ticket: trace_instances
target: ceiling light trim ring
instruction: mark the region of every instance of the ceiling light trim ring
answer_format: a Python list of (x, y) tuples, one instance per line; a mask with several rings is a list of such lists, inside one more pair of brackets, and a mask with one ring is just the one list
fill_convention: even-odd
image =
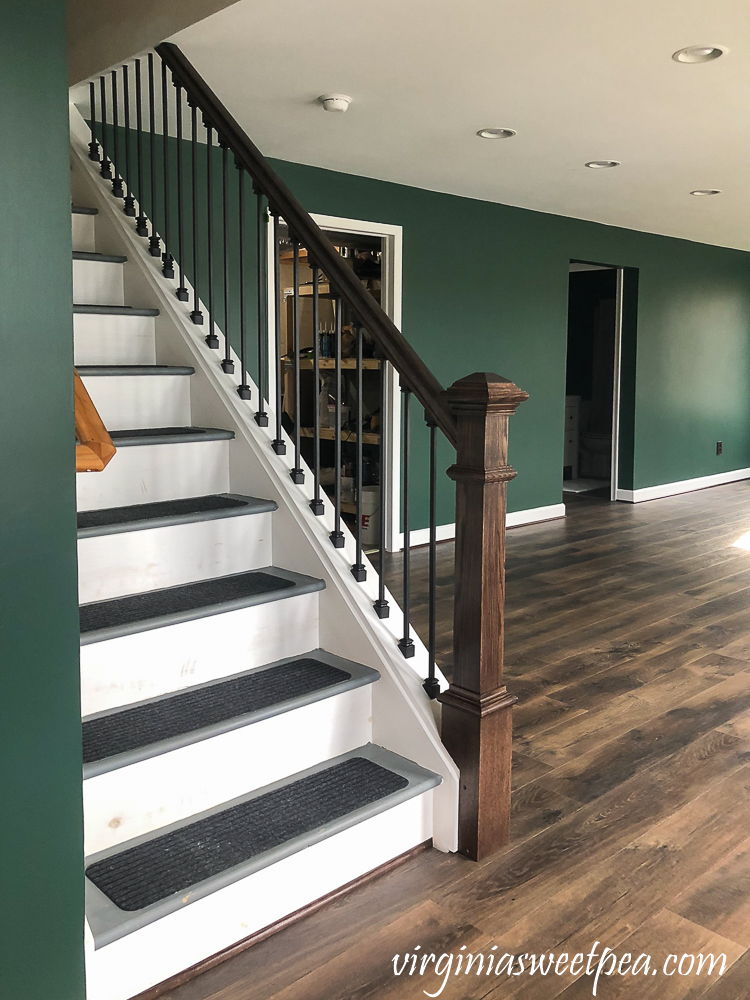
[(489, 139), (501, 139), (510, 138), (518, 134), (515, 129), (507, 128), (485, 128), (480, 130), (476, 133), (478, 137)]
[(724, 46), (712, 45), (692, 45), (680, 49), (672, 54), (673, 61), (686, 65), (693, 64), (701, 64), (714, 61), (727, 53), (728, 49)]

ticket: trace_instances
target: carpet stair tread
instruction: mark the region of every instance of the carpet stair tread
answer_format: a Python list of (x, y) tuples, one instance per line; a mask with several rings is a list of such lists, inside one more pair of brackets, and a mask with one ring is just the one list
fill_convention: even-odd
[(302, 656), (290, 657), (221, 680), (199, 685), (122, 708), (88, 717), (83, 720), (84, 778), (92, 777), (280, 714), (375, 681), (379, 678), (378, 671), (317, 648)]
[(369, 744), (184, 820), (94, 855), (87, 859), (87, 913), (98, 948), (268, 866), (431, 789), (441, 782), (439, 776), (381, 747)]
[(197, 619), (322, 590), (326, 586), (322, 580), (288, 571), (274, 566), (255, 570), (81, 605), (79, 610), (80, 616), (81, 644), (86, 644)]
[(78, 537), (80, 538), (208, 520), (276, 511), (278, 505), (273, 501), (237, 494), (224, 493), (161, 501), (120, 507), (104, 508), (78, 512)]

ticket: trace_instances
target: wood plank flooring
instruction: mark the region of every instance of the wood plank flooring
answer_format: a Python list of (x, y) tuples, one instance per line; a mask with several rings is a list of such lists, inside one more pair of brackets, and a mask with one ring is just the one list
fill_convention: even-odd
[[(750, 553), (734, 544), (750, 529), (750, 483), (745, 482), (634, 506), (579, 498), (570, 501), (568, 518), (508, 532), (506, 669), (508, 688), (520, 697), (515, 716), (513, 839), (509, 847), (481, 865), (431, 850), (169, 994), (170, 1000), (411, 1000), (439, 990), (440, 976), (393, 976), (392, 958), (421, 945), (422, 953), (469, 952), (587, 953), (597, 940), (618, 953), (651, 954), (660, 974), (601, 978), (597, 994), (611, 1000), (745, 1000), (750, 994)], [(584, 975), (486, 976), (452, 975), (441, 994), (446, 1000), (513, 997), (525, 1000), (575, 1000), (592, 995), (592, 977)], [(453, 545), (444, 542), (439, 555), (438, 661), (450, 675)], [(661, 975), (667, 954), (726, 953), (728, 970), (724, 975)], [(414, 624), (426, 636), (426, 550), (412, 553)], [(398, 597), (399, 556), (390, 560), (389, 584)]]

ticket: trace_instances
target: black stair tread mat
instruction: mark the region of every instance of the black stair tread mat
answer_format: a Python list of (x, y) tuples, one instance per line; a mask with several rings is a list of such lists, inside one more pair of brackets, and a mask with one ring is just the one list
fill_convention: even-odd
[(124, 429), (110, 431), (110, 437), (115, 444), (121, 447), (162, 443), (192, 442), (206, 440), (225, 440), (234, 438), (234, 432), (220, 428), (188, 426)]
[(140, 622), (188, 613), (229, 602), (289, 589), (295, 586), (293, 581), (269, 572), (256, 570), (103, 601), (80, 605), (80, 630), (82, 635), (105, 629), (118, 628)]
[(195, 373), (194, 367), (187, 366), (155, 365), (79, 365), (75, 368), (81, 376), (158, 376), (162, 375), (177, 376), (188, 376)]
[(276, 510), (277, 503), (239, 495), (217, 494), (118, 507), (106, 508), (78, 512), (77, 521), (79, 531), (109, 527), (116, 525), (133, 525), (143, 522), (152, 522), (182, 518), (188, 519), (192, 516), (211, 513), (223, 513), (233, 511), (247, 511), (259, 512)]
[(99, 210), (97, 208), (84, 206), (79, 206), (72, 204), (71, 209), (72, 214), (91, 215), (91, 216), (99, 214)]
[(74, 251), (72, 252), (73, 260), (78, 261), (104, 262), (111, 263), (125, 263), (129, 259), (124, 255), (107, 254), (88, 251)]
[(312, 657), (301, 657), (281, 664), (182, 692), (95, 718), (83, 721), (83, 757), (86, 764), (133, 751), (149, 745), (190, 733), (334, 686), (351, 679), (351, 673)]
[(364, 757), (354, 756), (346, 760), (181, 827), (90, 865), (86, 871), (88, 879), (120, 909), (129, 912), (140, 910), (232, 868), (405, 788), (410, 780)]
[(80, 314), (115, 315), (146, 317), (154, 317), (159, 315), (159, 310), (155, 308), (143, 308), (121, 305), (108, 305), (81, 303), (74, 303), (73, 308), (73, 314)]

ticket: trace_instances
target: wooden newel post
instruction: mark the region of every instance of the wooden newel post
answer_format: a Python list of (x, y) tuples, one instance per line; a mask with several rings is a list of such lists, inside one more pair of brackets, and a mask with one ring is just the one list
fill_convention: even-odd
[(442, 740), (461, 772), (459, 815), (459, 852), (479, 861), (508, 842), (510, 814), (512, 707), (517, 699), (508, 693), (503, 682), (506, 485), (517, 474), (507, 463), (509, 417), (529, 395), (511, 382), (492, 373), (475, 373), (454, 383), (444, 395), (457, 421), (457, 463), (447, 471), (456, 484), (455, 610), (454, 615), (454, 668), (452, 684), (442, 696)]

